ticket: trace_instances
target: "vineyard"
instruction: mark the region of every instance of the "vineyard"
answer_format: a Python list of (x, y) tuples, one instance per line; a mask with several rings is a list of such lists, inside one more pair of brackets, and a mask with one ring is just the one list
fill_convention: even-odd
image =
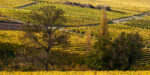
[[(85, 0), (4, 0), (6, 1), (0, 0), (0, 71), (0, 75), (134, 75), (150, 75), (149, 71), (138, 71), (141, 70), (150, 70), (150, 22), (150, 2), (147, 0)], [(127, 65), (133, 61), (129, 59), (131, 56), (136, 57), (136, 52), (140, 57), (133, 63), (135, 64), (130, 65), (130, 70)], [(104, 31), (104, 32), (108, 31), (109, 35), (107, 39), (100, 39), (100, 37), (106, 37), (100, 33)], [(102, 53), (97, 52), (97, 47), (108, 51), (100, 52)], [(107, 58), (109, 58), (110, 62), (105, 64), (99, 60), (106, 60), (103, 62), (108, 62)], [(123, 53), (125, 51), (122, 49), (130, 49), (131, 52), (127, 52)], [(105, 29), (105, 25), (103, 30), (101, 26), (105, 24), (109, 26)], [(49, 15), (46, 11), (50, 12), (54, 11), (56, 13), (50, 13), (53, 15)], [(106, 53), (109, 52), (110, 57), (106, 55), (101, 56)], [(44, 10), (43, 7), (49, 7), (47, 8), (52, 10)], [(99, 46), (99, 42), (103, 44), (102, 48)], [(84, 7), (80, 5), (89, 5), (89, 7)], [(118, 65), (118, 61), (120, 64), (125, 63), (125, 65)], [(110, 10), (105, 9), (104, 7), (109, 7)], [(70, 5), (65, 3), (67, 2), (71, 3)], [(134, 49), (137, 50), (134, 55)], [(96, 8), (100, 5), (100, 9)], [(119, 49), (115, 53), (115, 49)], [(124, 56), (126, 55), (131, 55), (128, 57)], [(104, 64), (99, 66), (100, 65), (96, 63)], [(113, 61), (117, 59), (116, 63)], [(46, 26), (50, 24), (52, 26)], [(134, 39), (140, 39), (135, 41)], [(114, 57), (111, 60), (111, 56)], [(114, 64), (118, 68), (114, 67)], [(105, 46), (108, 42), (110, 43)], [(134, 32), (136, 34), (133, 36)], [(99, 55), (94, 55), (94, 53)], [(117, 54), (121, 56), (116, 56)], [(35, 25), (35, 27), (31, 28)], [(140, 49), (138, 52), (138, 48)], [(102, 58), (107, 57), (104, 59)], [(53, 7), (49, 6), (55, 6)], [(58, 14), (64, 14), (62, 15)]]
[(145, 17), (141, 20), (142, 19), (138, 20), (132, 20), (126, 23), (126, 25), (133, 26), (145, 29), (149, 29), (150, 28), (149, 25), (150, 20), (149, 22), (150, 18), (148, 15), (147, 17)]
[[(60, 8), (65, 11), (65, 15), (68, 20), (66, 24), (64, 25), (80, 25), (95, 24), (99, 23), (101, 12), (100, 10), (97, 10), (89, 8), (83, 8), (76, 6), (71, 6), (58, 3), (53, 2), (50, 1), (50, 3), (44, 2), (38, 2), (37, 4), (33, 5), (29, 6), (31, 5), (21, 8), (23, 9), (14, 9), (0, 8), (3, 15), (18, 19), (29, 20), (24, 16), (28, 14), (29, 14), (30, 10), (35, 10), (45, 5), (52, 5), (58, 7), (56, 8)], [(141, 8), (140, 7), (137, 9), (141, 11), (139, 11), (135, 10), (135, 7), (130, 7), (131, 9), (131, 11), (128, 7), (127, 11), (124, 7), (120, 7), (124, 5), (119, 6), (113, 5), (116, 6), (117, 7), (113, 7), (113, 6), (112, 4), (111, 7), (112, 11), (108, 11), (107, 14), (108, 12), (108, 19), (111, 20), (121, 18), (127, 17), (138, 14), (142, 12), (147, 12), (147, 10), (143, 10), (144, 8), (139, 9)], [(84, 1), (82, 2), (80, 3), (87, 3)], [(91, 4), (93, 3), (91, 2), (87, 2)], [(95, 3), (100, 3), (101, 5), (101, 2), (97, 2)], [(55, 1), (57, 2), (57, 0)], [(107, 3), (106, 1), (105, 3)]]
[[(73, 6), (64, 5), (60, 4), (53, 4), (42, 3), (38, 4), (35, 4), (37, 5), (27, 7), (23, 9), (14, 9), (0, 8), (3, 15), (18, 19), (27, 21), (29, 19), (24, 16), (28, 15), (30, 12), (30, 10), (35, 10), (40, 7), (46, 5), (52, 5), (62, 9), (65, 11), (65, 15), (67, 19), (68, 17), (68, 20), (66, 24), (64, 25), (84, 25), (91, 24), (95, 24), (99, 23), (101, 12), (102, 11), (88, 8), (84, 8)], [(122, 13), (110, 11), (108, 11), (108, 18), (109, 20), (121, 18), (131, 16), (136, 14), (138, 14), (134, 12), (132, 13)]]

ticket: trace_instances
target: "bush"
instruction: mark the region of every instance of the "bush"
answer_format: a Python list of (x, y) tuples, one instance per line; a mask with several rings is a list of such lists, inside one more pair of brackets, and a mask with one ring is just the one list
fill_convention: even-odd
[(96, 52), (93, 52), (89, 54), (84, 60), (85, 63), (84, 64), (88, 66), (90, 68), (94, 70), (101, 70), (102, 68), (102, 64), (101, 59), (97, 56)]
[(68, 2), (62, 3), (68, 5), (83, 7), (86, 8), (95, 8), (93, 5), (89, 4), (84, 4), (72, 2), (66, 1)]
[(111, 41), (107, 38), (100, 37), (99, 39), (98, 37), (98, 40), (95, 44), (94, 48), (97, 49), (95, 51), (90, 53), (86, 58), (85, 61), (85, 65), (89, 66), (91, 69), (98, 70), (109, 70), (108, 62), (110, 57), (108, 56), (110, 56), (109, 52), (110, 54), (109, 50), (110, 52)]
[(106, 38), (99, 38), (98, 40), (95, 44), (95, 48), (96, 50), (88, 55), (85, 60), (85, 65), (86, 65), (91, 68), (95, 70), (95, 69), (98, 70), (127, 70), (131, 69), (131, 67), (141, 56), (141, 50), (144, 46), (143, 44), (143, 40), (139, 34), (137, 33), (122, 33), (118, 36), (120, 37), (115, 38), (112, 42), (110, 39)]
[(93, 5), (89, 4), (83, 4), (82, 3), (83, 7), (88, 8), (95, 8)]
[(114, 39), (113, 42), (111, 52), (111, 56), (110, 65), (112, 66), (109, 66), (113, 69), (125, 70), (129, 70), (131, 67), (136, 61), (138, 59), (141, 57), (141, 48), (145, 47), (144, 46), (143, 43), (143, 39), (141, 37), (138, 33), (131, 33), (125, 34), (127, 33), (121, 33), (118, 38)]
[(102, 9), (104, 7), (107, 9), (105, 10), (111, 11), (111, 7), (110, 6), (98, 5), (94, 8), (98, 9)]

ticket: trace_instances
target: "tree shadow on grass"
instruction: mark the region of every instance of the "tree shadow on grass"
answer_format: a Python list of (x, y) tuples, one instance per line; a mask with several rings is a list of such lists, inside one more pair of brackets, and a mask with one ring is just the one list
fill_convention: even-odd
[(0, 62), (1, 60), (0, 67), (1, 65), (0, 70), (7, 70), (9, 69), (7, 68), (12, 66), (12, 63), (16, 55), (15, 54), (18, 48), (22, 46), (16, 45), (18, 44), (4, 43), (0, 42)]

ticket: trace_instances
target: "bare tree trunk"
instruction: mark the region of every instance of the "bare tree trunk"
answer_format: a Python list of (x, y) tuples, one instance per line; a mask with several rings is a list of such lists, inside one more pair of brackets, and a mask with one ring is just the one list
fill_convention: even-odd
[(45, 70), (48, 71), (49, 71), (49, 59), (48, 61), (49, 55), (49, 50), (46, 50), (46, 57), (45, 62), (46, 60), (45, 65)]
[(49, 30), (47, 25), (47, 28), (49, 37), (48, 42), (48, 46), (46, 50), (46, 55), (47, 53), (46, 57), (45, 70), (48, 71), (49, 69), (49, 52), (51, 51), (52, 43), (52, 24), (50, 30)]
[(45, 70), (48, 71), (49, 71), (48, 63), (46, 63), (45, 66)]

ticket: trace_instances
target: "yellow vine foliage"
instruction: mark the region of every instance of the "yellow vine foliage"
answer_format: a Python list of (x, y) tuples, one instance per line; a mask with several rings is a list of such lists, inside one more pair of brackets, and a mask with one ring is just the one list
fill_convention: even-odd
[(150, 71), (64, 71), (66, 72), (62, 71), (47, 71), (49, 72), (45, 71), (29, 72), (18, 72), (20, 71), (16, 72), (12, 72), (2, 71), (1, 73), (0, 71), (0, 75), (150, 75)]
[(105, 37), (109, 36), (108, 35), (108, 30), (107, 17), (107, 12), (105, 8), (103, 8), (102, 11), (101, 19), (100, 24), (100, 36)]

